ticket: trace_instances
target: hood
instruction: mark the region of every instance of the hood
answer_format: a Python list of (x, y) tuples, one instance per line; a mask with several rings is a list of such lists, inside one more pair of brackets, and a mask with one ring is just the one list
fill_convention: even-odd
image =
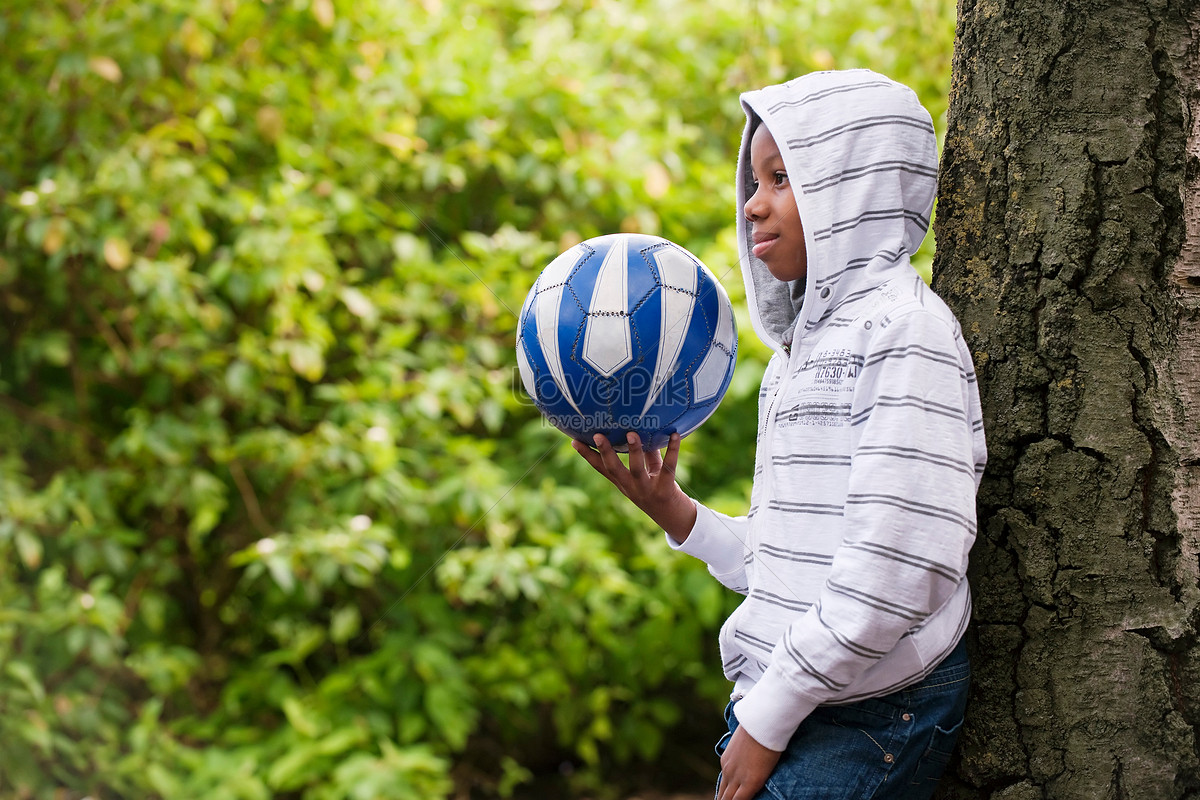
[[(740, 100), (748, 119), (740, 146), (736, 184), (740, 261), (754, 328), (767, 344), (779, 350), (786, 331), (795, 323), (795, 341), (823, 325), (841, 305), (912, 269), (909, 260), (926, 234), (936, 189), (937, 165), (936, 139), (931, 119), (912, 90), (869, 69), (812, 73), (785, 83), (742, 94)], [(779, 282), (751, 252), (752, 227), (745, 219), (744, 207), (753, 186), (750, 159), (750, 138), (759, 120), (771, 132), (783, 157), (804, 229), (809, 264), (804, 281)]]

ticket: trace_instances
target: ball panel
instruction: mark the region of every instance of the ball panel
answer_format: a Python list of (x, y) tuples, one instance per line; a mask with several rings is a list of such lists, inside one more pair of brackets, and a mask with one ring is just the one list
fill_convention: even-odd
[(646, 399), (640, 414), (646, 415), (655, 403), (659, 392), (676, 369), (692, 318), (697, 284), (697, 264), (675, 247), (663, 247), (653, 252), (653, 258), (657, 266), (662, 284), (659, 294), (661, 309), (659, 335), (652, 374)]
[(644, 304), (653, 300), (657, 293), (662, 283), (657, 265), (652, 257), (656, 247), (634, 248), (630, 249), (629, 264), (629, 311), (634, 314), (641, 309)]
[(610, 377), (620, 368), (634, 359), (627, 304), (629, 296), (627, 241), (623, 238), (613, 243), (606, 254), (600, 267), (588, 306), (588, 320), (581, 354), (583, 359), (606, 377)]
[(537, 294), (565, 283), (583, 257), (593, 250), (585, 243), (581, 243), (572, 247), (555, 258), (542, 272), (535, 283), (534, 290)]
[(696, 399), (693, 393), (692, 378), (709, 350), (715, 329), (714, 310), (711, 306), (711, 293), (701, 289), (695, 298), (691, 323), (687, 329), (682, 350), (688, 360), (680, 364), (671, 387), (674, 404), (680, 407), (680, 412), (672, 421), (682, 435), (692, 432), (697, 427), (693, 421), (696, 416)]
[(545, 358), (545, 363), (559, 391), (577, 413), (579, 409), (562, 368), (559, 331), (559, 319), (560, 309), (563, 303), (564, 288), (565, 284), (559, 283), (550, 288), (539, 293), (536, 303), (536, 337), (542, 348)]
[(522, 381), (541, 413), (547, 417), (572, 410), (571, 404), (562, 392), (552, 373), (537, 333), (535, 314), (530, 314), (518, 338), (518, 366), (528, 368), (528, 373), (521, 369)]
[(536, 378), (534, 370), (530, 364), (525, 345), (524, 337), (519, 337), (518, 342), (517, 353), (519, 374), (523, 386), (527, 394), (536, 399), (540, 394), (536, 387)]
[(585, 429), (589, 424), (581, 418), (595, 415), (597, 391), (594, 383), (600, 374), (582, 358), (582, 349), (588, 318), (585, 305), (578, 302), (574, 286), (570, 285), (560, 306), (557, 333), (560, 345), (560, 357), (564, 380), (577, 401), (575, 410), (579, 418), (572, 427)]
[[(735, 333), (731, 306), (727, 300), (718, 304), (718, 318), (715, 335), (712, 344), (693, 378), (695, 402), (701, 403), (723, 394), (732, 375), (734, 364)], [(723, 293), (723, 289), (715, 285), (717, 291)]]

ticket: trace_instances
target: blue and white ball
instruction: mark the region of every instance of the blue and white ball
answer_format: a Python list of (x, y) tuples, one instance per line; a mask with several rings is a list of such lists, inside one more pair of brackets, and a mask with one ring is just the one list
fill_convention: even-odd
[(529, 293), (519, 315), (516, 351), (523, 385), (549, 423), (573, 438), (592, 444), (595, 433), (604, 433), (618, 450), (627, 451), (626, 432), (635, 430), (646, 447), (663, 448), (674, 431), (685, 437), (697, 428), (715, 411), (730, 383), (736, 360), (736, 329), (729, 297), (710, 270), (685, 248), (659, 237), (637, 234), (613, 234), (587, 240), (562, 253), (543, 270)]

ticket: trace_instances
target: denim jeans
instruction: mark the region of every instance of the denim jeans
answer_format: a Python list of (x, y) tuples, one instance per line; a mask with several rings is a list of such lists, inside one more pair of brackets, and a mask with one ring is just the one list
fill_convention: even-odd
[[(923, 681), (898, 692), (848, 705), (819, 707), (799, 726), (763, 789), (753, 800), (920, 800), (930, 798), (949, 760), (961, 726), (965, 710), (970, 671), (964, 641)], [(724, 712), (729, 730), (716, 745), (717, 755), (722, 754), (738, 724), (732, 701)]]

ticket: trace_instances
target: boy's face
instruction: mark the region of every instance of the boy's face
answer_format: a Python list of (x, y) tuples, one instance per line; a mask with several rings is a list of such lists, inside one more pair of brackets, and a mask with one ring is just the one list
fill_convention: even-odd
[(766, 265), (773, 276), (781, 281), (803, 280), (807, 271), (807, 255), (803, 229), (793, 192), (779, 148), (765, 125), (759, 124), (753, 135), (750, 148), (750, 160), (754, 180), (753, 193), (744, 206), (745, 217), (752, 227), (753, 246), (752, 251)]

